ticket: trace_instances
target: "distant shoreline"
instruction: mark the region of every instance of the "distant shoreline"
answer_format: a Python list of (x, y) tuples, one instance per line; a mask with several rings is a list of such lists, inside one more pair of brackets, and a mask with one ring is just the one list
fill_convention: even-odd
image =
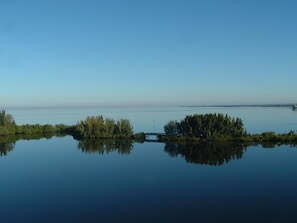
[(291, 107), (295, 104), (291, 103), (293, 104), (252, 104), (236, 105), (190, 105), (178, 106), (181, 107)]
[(223, 108), (227, 108), (252, 107), (272, 107), (290, 107), (292, 108), (296, 103), (287, 103), (285, 104), (233, 104), (217, 105), (219, 104), (203, 105), (60, 105), (36, 106), (32, 105), (24, 106), (3, 106), (4, 111), (5, 110), (24, 110), (24, 109), (28, 110), (35, 109), (39, 110), (48, 109), (68, 109), (87, 108), (138, 108), (149, 107), (153, 108), (158, 107), (164, 107), (193, 108), (197, 107), (198, 108), (216, 107)]

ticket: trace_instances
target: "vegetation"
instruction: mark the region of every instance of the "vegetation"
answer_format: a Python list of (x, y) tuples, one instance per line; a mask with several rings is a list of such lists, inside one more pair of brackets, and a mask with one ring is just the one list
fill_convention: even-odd
[(0, 113), (0, 135), (7, 135), (14, 131), (16, 124), (12, 115), (8, 114), (3, 110)]
[(256, 134), (250, 135), (252, 134), (247, 134), (243, 139), (242, 137), (242, 141), (250, 142), (265, 143), (269, 142), (274, 144), (281, 143), (289, 143), (295, 145), (296, 145), (297, 141), (297, 135), (295, 131), (290, 131), (289, 133), (281, 134), (277, 134), (274, 132), (264, 132), (260, 134)]
[(0, 136), (23, 135), (44, 134), (66, 134), (71, 135), (77, 139), (81, 140), (82, 139), (132, 139), (140, 141), (144, 141), (144, 133), (140, 133), (134, 134), (132, 125), (128, 119), (120, 119), (116, 121), (110, 118), (103, 118), (103, 116), (90, 116), (85, 119), (81, 121), (76, 125), (70, 126), (62, 124), (53, 125), (47, 124), (43, 125), (37, 124), (16, 125), (16, 123), (12, 115), (8, 114), (4, 111), (0, 111)]
[[(261, 134), (247, 134), (242, 121), (240, 118), (231, 118), (230, 116), (221, 114), (195, 114), (186, 116), (181, 122), (170, 120), (164, 127), (165, 135), (158, 135), (159, 141), (164, 142), (212, 142), (225, 142), (229, 141), (247, 143), (261, 143), (268, 147), (281, 143), (297, 145), (297, 135), (295, 131), (291, 131), (285, 134), (277, 134), (273, 132), (264, 132)], [(7, 137), (16, 136), (19, 138), (34, 138), (36, 135), (44, 137), (50, 137), (54, 135), (71, 135), (76, 139), (80, 140), (89, 139), (93, 140), (98, 139), (130, 139), (141, 142), (145, 141), (145, 135), (143, 132), (134, 134), (132, 125), (128, 119), (120, 119), (116, 121), (110, 118), (103, 118), (103, 116), (90, 116), (83, 120), (72, 126), (68, 126), (63, 124), (53, 125), (48, 124), (42, 125), (38, 124), (28, 125), (17, 125), (12, 115), (8, 114), (3, 110), (0, 113), (0, 137), (6, 136)]]
[(165, 135), (159, 135), (160, 141), (167, 142), (173, 141), (176, 142), (192, 141), (193, 142), (214, 141), (219, 142), (226, 141), (249, 142), (260, 143), (264, 144), (268, 147), (271, 147), (276, 144), (281, 143), (289, 143), (296, 146), (297, 140), (297, 135), (295, 131), (290, 131), (289, 133), (281, 134), (277, 134), (274, 132), (264, 132), (261, 134), (248, 134), (244, 128), (243, 121), (239, 118), (231, 118), (230, 116), (221, 114), (207, 114), (203, 115), (199, 114), (191, 115), (185, 117), (185, 119), (180, 122), (170, 120), (164, 127)]
[(51, 125), (47, 124), (43, 125), (38, 124), (34, 124), (28, 125), (30, 124), (22, 125), (16, 125), (16, 123), (12, 115), (8, 114), (6, 114), (6, 112), (2, 110), (0, 113), (0, 136), (19, 135), (26, 135), (39, 134), (56, 133), (54, 134), (68, 133), (73, 131), (73, 127), (64, 125), (64, 124)]
[(240, 118), (231, 118), (230, 116), (221, 114), (204, 114), (206, 115), (199, 114), (189, 115), (185, 117), (185, 119), (180, 122), (170, 120), (164, 127), (165, 135), (176, 136), (180, 136), (190, 138), (212, 139), (221, 138), (236, 138), (241, 137), (246, 135), (246, 130), (245, 132), (244, 126)]
[(81, 121), (75, 126), (74, 136), (79, 139), (127, 139), (132, 138), (133, 134), (133, 128), (129, 120), (127, 119), (120, 119), (116, 121), (110, 118), (105, 118), (104, 120), (103, 116), (93, 116), (91, 117), (87, 117), (85, 121)]
[[(261, 144), (263, 148), (273, 148), (280, 145), (287, 144), (293, 147), (297, 147), (297, 135), (295, 131), (291, 131), (285, 134), (277, 134), (274, 132), (264, 132), (260, 134), (247, 134), (241, 119), (219, 114), (196, 114), (186, 116), (181, 122), (169, 121), (164, 127), (165, 134), (160, 134), (157, 141), (161, 142), (165, 142), (165, 151), (171, 156), (183, 156), (187, 162), (205, 165), (221, 165), (228, 162), (233, 159), (240, 159), (248, 146), (257, 145)], [(3, 109), (0, 113), (0, 156), (5, 156), (9, 152), (13, 150), (17, 140), (28, 140), (46, 138), (48, 139), (54, 136), (61, 136), (70, 135), (79, 140), (78, 147), (82, 152), (102, 154), (112, 152), (117, 152), (120, 154), (129, 154), (133, 148), (133, 142), (144, 142), (146, 137), (143, 132), (134, 134), (132, 125), (128, 119), (120, 119), (116, 121), (110, 118), (103, 118), (103, 116), (91, 116), (83, 120), (72, 126), (68, 126), (63, 124), (53, 125), (48, 124), (42, 125), (38, 124), (28, 125), (17, 125), (12, 115), (8, 114)]]

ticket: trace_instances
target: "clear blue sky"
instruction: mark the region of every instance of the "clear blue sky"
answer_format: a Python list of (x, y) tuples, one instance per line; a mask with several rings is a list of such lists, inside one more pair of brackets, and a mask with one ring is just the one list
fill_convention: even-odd
[(10, 106), (111, 105), (195, 105), (220, 104), (289, 103), (297, 103), (297, 0), (51, 0), (0, 0), (0, 106)]

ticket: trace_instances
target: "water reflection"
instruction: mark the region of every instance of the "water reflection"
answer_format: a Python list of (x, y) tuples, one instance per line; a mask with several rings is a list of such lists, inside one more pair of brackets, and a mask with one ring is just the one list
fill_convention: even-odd
[(241, 159), (247, 147), (243, 144), (227, 142), (225, 143), (219, 143), (210, 142), (206, 143), (166, 143), (164, 150), (172, 157), (176, 157), (180, 155), (185, 158), (186, 162), (205, 165), (213, 165), (215, 166), (222, 165), (236, 159)]
[[(169, 156), (173, 157), (182, 156), (187, 162), (196, 164), (217, 166), (225, 164), (232, 160), (241, 159), (247, 148), (251, 146), (260, 146), (265, 149), (272, 149), (282, 145), (286, 145), (293, 148), (297, 148), (297, 142), (291, 142), (291, 141), (280, 143), (278, 142), (264, 141), (260, 143), (245, 143), (223, 142), (216, 143), (216, 142), (193, 143), (189, 142), (179, 143), (173, 142), (164, 144), (164, 150)], [(78, 142), (78, 147), (82, 152), (92, 154), (98, 153), (99, 154), (107, 154), (111, 152), (117, 152), (120, 154), (131, 154), (135, 141), (131, 140), (82, 140)], [(14, 149), (17, 140), (38, 140), (44, 138), (49, 139), (53, 137), (62, 137), (66, 135), (48, 134), (34, 134), (32, 135), (19, 135), (7, 137), (0, 136), (0, 157), (5, 156)], [(137, 142), (141, 144), (145, 142)]]
[(22, 134), (10, 136), (1, 136), (0, 139), (0, 157), (3, 156), (5, 156), (15, 148), (15, 145), (16, 141), (21, 140), (39, 140), (43, 138), (50, 139), (55, 136), (56, 137), (64, 137), (65, 135), (66, 134), (47, 133), (40, 134), (36, 133), (38, 134), (32, 134), (28, 135)]
[(108, 154), (108, 153), (116, 151), (120, 154), (130, 154), (132, 149), (133, 149), (133, 141), (131, 140), (80, 140), (78, 144), (78, 148), (82, 150), (83, 152), (88, 153), (95, 153), (104, 154), (104, 153)]
[(14, 149), (15, 143), (16, 141), (7, 137), (0, 137), (0, 156), (6, 156), (8, 152), (12, 151)]

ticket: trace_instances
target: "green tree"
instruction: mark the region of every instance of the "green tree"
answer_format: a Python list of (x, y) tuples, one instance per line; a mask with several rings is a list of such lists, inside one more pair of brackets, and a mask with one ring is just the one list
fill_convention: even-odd
[(165, 134), (170, 135), (178, 135), (179, 133), (178, 123), (179, 122), (170, 120), (164, 127), (164, 130)]
[(7, 114), (5, 110), (2, 110), (0, 113), (0, 135), (4, 135), (15, 134), (16, 128), (16, 124), (14, 119), (12, 115), (11, 114)]
[(165, 133), (169, 135), (177, 133), (187, 137), (200, 137), (205, 138), (224, 137), (228, 136), (229, 137), (240, 137), (245, 134), (245, 130), (241, 119), (237, 118), (231, 118), (230, 116), (221, 114), (195, 114), (193, 115), (188, 115), (179, 123), (175, 121), (169, 121), (164, 127)]
[(115, 129), (116, 127), (115, 122), (114, 120), (110, 118), (106, 118), (105, 121), (105, 138), (111, 138), (113, 137), (115, 133)]
[(14, 126), (12, 127), (16, 126), (15, 120), (14, 119), (12, 115), (10, 114), (6, 114), (6, 111), (4, 110), (3, 109), (0, 113), (0, 126), (9, 127)]
[(123, 138), (131, 138), (133, 134), (133, 128), (129, 120), (127, 119), (119, 119), (116, 124), (116, 137)]
[(133, 135), (133, 128), (129, 120), (127, 119), (121, 119), (116, 122), (113, 119), (109, 118), (104, 119), (102, 116), (93, 116), (91, 117), (87, 117), (85, 121), (80, 121), (77, 125), (75, 129), (75, 135), (77, 138), (100, 139), (123, 138), (131, 138)]

